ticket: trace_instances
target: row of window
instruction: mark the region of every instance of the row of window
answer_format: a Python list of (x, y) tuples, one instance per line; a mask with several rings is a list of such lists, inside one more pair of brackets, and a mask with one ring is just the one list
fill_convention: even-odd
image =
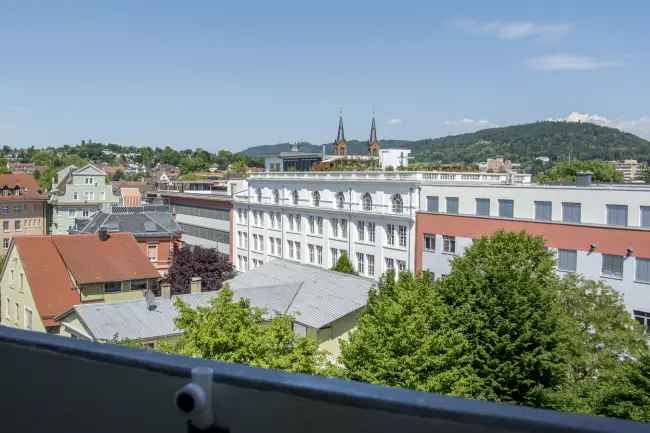
[[(628, 206), (617, 204), (606, 204), (606, 224), (616, 226), (628, 226)], [(562, 202), (562, 221), (569, 223), (581, 223), (581, 203), (571, 202)], [(551, 201), (534, 201), (534, 219), (541, 221), (552, 221), (552, 207), (553, 205)], [(508, 199), (498, 199), (498, 216), (506, 218), (514, 218), (514, 211), (515, 205), (514, 200)], [(478, 216), (491, 216), (490, 212), (491, 206), (491, 199), (487, 198), (475, 198), (475, 214)], [(459, 197), (445, 197), (446, 203), (446, 213), (451, 214), (459, 214)], [(650, 206), (640, 206), (640, 227), (650, 227)], [(439, 212), (439, 197), (435, 196), (427, 196), (426, 201), (427, 211), (432, 212)]]
[[(404, 210), (403, 200), (401, 194), (394, 194), (391, 198), (391, 211), (396, 214), (402, 214)], [(361, 199), (361, 210), (369, 212), (373, 210), (373, 203), (371, 193), (364, 193)], [(343, 209), (351, 203), (347, 201), (343, 192), (338, 192), (335, 194), (334, 207), (338, 209)], [(311, 194), (310, 201), (311, 205), (315, 207), (320, 207), (321, 203), (320, 191), (313, 191)], [(272, 204), (280, 205), (282, 200), (278, 189), (274, 189), (272, 192)], [(300, 202), (299, 192), (295, 189), (291, 194), (291, 202), (293, 206), (298, 206)], [(255, 194), (257, 203), (263, 203), (262, 188), (257, 188)]]
[(19, 204), (11, 206), (6, 205), (0, 207), (0, 214), (5, 215), (9, 215), (12, 209), (15, 214), (18, 214), (22, 212), (32, 210), (39, 211), (39, 205), (33, 204), (35, 205), (25, 204)]
[[(93, 191), (84, 191), (83, 194), (83, 200), (88, 201), (94, 201), (95, 199), (95, 192)], [(80, 196), (79, 192), (74, 191), (72, 194), (73, 196), (73, 200), (80, 200)], [(100, 200), (103, 200), (102, 201), (106, 200), (106, 192), (101, 190), (100, 195)]]
[(209, 228), (202, 227), (184, 223), (178, 223), (184, 234), (212, 241), (217, 242), (228, 244), (230, 243), (230, 232)]
[[(13, 320), (16, 324), (20, 324), (21, 320), (21, 310), (19, 302), (12, 303), (11, 299), (8, 296), (5, 301), (5, 315), (6, 319), (10, 321)], [(23, 324), (24, 329), (33, 329), (33, 311), (28, 307), (24, 305), (24, 313), (22, 318)]]
[[(603, 276), (618, 278), (623, 278), (625, 256), (617, 255), (601, 254), (602, 259), (601, 272)], [(577, 272), (577, 251), (573, 250), (559, 249), (557, 257), (558, 270), (566, 272)], [(636, 258), (636, 264), (635, 281), (646, 283), (650, 283), (650, 259)], [(456, 254), (456, 239), (454, 236), (442, 235), (442, 252)], [(436, 251), (436, 234), (424, 234), (424, 250), (432, 252)]]
[(84, 218), (88, 218), (92, 216), (97, 212), (97, 208), (80, 208), (82, 209), (74, 208), (62, 208), (59, 212), (59, 216), (66, 216), (71, 218), (80, 217)]
[[(40, 227), (41, 219), (26, 219), (24, 220), (14, 220), (13, 231), (20, 232), (25, 228)], [(3, 233), (8, 233), (12, 231), (11, 225), (11, 221), (2, 221)]]
[(123, 284), (119, 281), (109, 282), (104, 283), (104, 293), (114, 293), (122, 291), (124, 287), (124, 291), (146, 290), (147, 288), (147, 280), (132, 280), (128, 283)]
[(174, 204), (173, 207), (174, 212), (179, 215), (184, 215), (200, 217), (210, 219), (225, 221), (230, 221), (230, 214), (228, 210), (220, 209), (216, 209), (198, 206), (183, 204)]

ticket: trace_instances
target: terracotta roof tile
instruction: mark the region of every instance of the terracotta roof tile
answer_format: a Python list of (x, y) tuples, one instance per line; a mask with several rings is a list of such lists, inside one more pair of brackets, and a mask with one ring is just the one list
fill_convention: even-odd
[(32, 199), (46, 199), (47, 197), (39, 191), (39, 186), (37, 181), (31, 174), (23, 173), (13, 173), (9, 174), (0, 174), (0, 189), (7, 187), (11, 189), (18, 187), (25, 189), (24, 193), (19, 196), (0, 196), (0, 201), (9, 200), (14, 201)]
[(78, 284), (83, 284), (140, 279), (158, 278), (159, 274), (142, 251), (131, 233), (111, 233), (108, 240), (102, 242), (97, 234), (59, 235), (45, 236), (24, 236), (16, 237), (14, 242), (20, 256), (38, 311), (46, 326), (57, 325), (51, 319), (80, 303), (80, 296), (70, 276), (71, 274)]

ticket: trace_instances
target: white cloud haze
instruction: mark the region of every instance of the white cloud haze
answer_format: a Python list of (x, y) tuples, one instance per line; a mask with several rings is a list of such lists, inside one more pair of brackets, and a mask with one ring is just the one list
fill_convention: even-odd
[(478, 120), (470, 118), (463, 118), (456, 120), (448, 120), (442, 123), (453, 133), (472, 132), (484, 129), (496, 127), (499, 126), (489, 121), (484, 119)]
[(391, 118), (387, 123), (388, 125), (393, 126), (401, 125), (403, 123), (401, 118)]
[(524, 20), (520, 21), (497, 21), (484, 22), (472, 19), (463, 19), (454, 21), (455, 26), (465, 31), (472, 32), (489, 34), (493, 35), (502, 40), (517, 40), (522, 39), (551, 37), (560, 38), (564, 36), (572, 30), (573, 26), (569, 24), (542, 24)]
[(569, 115), (563, 118), (552, 118), (548, 120), (584, 123), (590, 123), (615, 128), (638, 135), (645, 138), (650, 138), (650, 116), (642, 116), (637, 119), (626, 119), (614, 120), (598, 114), (594, 114), (575, 112), (571, 112)]
[(535, 57), (528, 60), (529, 67), (535, 70), (548, 71), (584, 71), (602, 69), (618, 65), (616, 62), (602, 60), (587, 56), (582, 56), (565, 53), (554, 54)]

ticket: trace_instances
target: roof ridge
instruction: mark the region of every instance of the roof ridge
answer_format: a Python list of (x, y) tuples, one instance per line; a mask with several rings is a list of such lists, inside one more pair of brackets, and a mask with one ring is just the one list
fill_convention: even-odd
[(303, 285), (304, 285), (304, 281), (301, 281), (300, 280), (298, 289), (295, 292), (288, 304), (283, 314), (287, 314), (290, 308), (293, 304), (296, 298), (302, 289)]

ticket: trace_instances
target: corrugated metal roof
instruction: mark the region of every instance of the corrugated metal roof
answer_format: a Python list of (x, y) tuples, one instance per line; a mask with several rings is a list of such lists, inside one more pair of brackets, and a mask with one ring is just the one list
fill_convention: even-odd
[(268, 315), (284, 313), (294, 316), (296, 321), (313, 328), (321, 328), (367, 305), (368, 291), (376, 284), (374, 280), (281, 259), (275, 259), (255, 269), (245, 272), (227, 282), (237, 298), (248, 298), (252, 305), (267, 310)]
[(107, 303), (88, 303), (74, 306), (74, 310), (91, 334), (94, 339), (105, 341), (115, 339), (152, 339), (181, 333), (173, 323), (178, 314), (173, 304), (176, 298), (180, 298), (190, 307), (206, 306), (219, 293), (212, 291), (174, 296), (170, 299), (159, 297), (155, 298), (156, 308), (152, 310), (148, 309), (147, 304), (144, 298), (135, 300)]

